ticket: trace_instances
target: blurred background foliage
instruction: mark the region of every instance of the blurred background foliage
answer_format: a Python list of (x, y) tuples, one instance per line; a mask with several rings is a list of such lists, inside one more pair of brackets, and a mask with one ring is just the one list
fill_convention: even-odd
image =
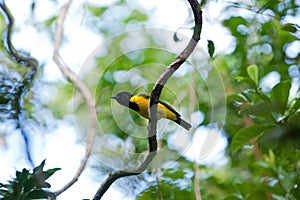
[[(181, 68), (167, 83), (160, 98), (173, 105), (193, 127), (192, 133), (185, 133), (175, 123), (163, 121), (159, 122), (159, 146), (161, 150), (147, 172), (137, 177), (124, 178), (116, 183), (121, 191), (133, 199), (197, 199), (197, 192), (201, 191), (202, 199), (300, 199), (300, 90), (300, 39), (299, 24), (292, 23), (293, 19), (300, 17), (300, 2), (295, 0), (274, 1), (270, 0), (242, 1), (234, 2), (216, 1), (223, 6), (221, 24), (232, 38), (231, 52), (214, 52), (214, 41), (215, 33), (211, 33), (209, 47), (201, 46)], [(106, 174), (115, 168), (133, 167), (141, 161), (148, 148), (146, 136), (147, 130), (147, 121), (113, 101), (109, 97), (120, 91), (125, 90), (134, 93), (149, 93), (158, 77), (182, 49), (188, 37), (171, 31), (145, 28), (153, 25), (156, 19), (151, 18), (151, 12), (133, 1), (121, 0), (106, 4), (83, 3), (80, 12), (83, 16), (82, 26), (95, 33), (105, 40), (89, 57), (77, 73), (95, 95), (99, 128), (93, 155), (96, 159), (91, 165), (95, 173)], [(15, 89), (25, 75), (28, 69), (10, 59), (5, 50), (5, 44), (1, 43), (0, 60), (0, 109), (1, 141), (5, 142), (6, 136), (21, 130), (16, 121), (21, 112), (25, 113), (23, 123), (42, 134), (56, 128), (58, 121), (71, 123), (70, 115), (75, 116), (76, 126), (81, 138), (86, 138), (87, 113), (80, 95), (71, 83), (62, 79), (51, 82), (44, 81), (41, 77), (46, 75), (43, 66), (45, 61), (40, 61), (39, 75), (25, 94), (16, 94)], [(226, 137), (227, 145), (222, 154), (226, 162), (215, 160), (208, 165), (197, 158), (193, 159), (182, 152), (175, 139), (185, 136), (189, 144), (202, 127), (219, 130), (221, 137)], [(33, 17), (29, 22), (33, 28), (44, 31), (52, 39), (56, 17), (54, 13), (41, 22)], [(211, 1), (202, 1), (203, 9), (207, 13), (214, 12), (208, 8)], [(5, 29), (5, 18), (0, 14), (1, 36)], [(32, 16), (37, 10), (36, 1), (32, 1), (31, 7)], [(25, 104), (20, 113), (18, 104), (20, 98)], [(192, 26), (191, 22), (182, 26)], [(64, 42), (68, 41), (67, 34)], [(80, 38), (83, 43), (85, 38)], [(58, 2), (52, 2), (58, 6)]]

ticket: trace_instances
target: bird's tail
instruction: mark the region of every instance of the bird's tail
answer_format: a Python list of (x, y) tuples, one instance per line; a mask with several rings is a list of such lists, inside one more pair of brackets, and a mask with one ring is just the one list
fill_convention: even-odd
[(189, 123), (184, 120), (180, 118), (178, 118), (175, 120), (173, 121), (175, 122), (187, 130), (188, 130), (192, 127)]

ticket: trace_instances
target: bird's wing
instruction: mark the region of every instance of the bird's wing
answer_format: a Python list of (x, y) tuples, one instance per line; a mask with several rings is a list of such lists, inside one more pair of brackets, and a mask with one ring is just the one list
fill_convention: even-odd
[[(158, 102), (166, 107), (173, 113), (178, 117), (182, 116), (175, 110), (175, 109), (165, 102), (164, 102), (160, 100)], [(141, 94), (139, 95), (146, 97), (144, 98), (150, 99), (150, 95), (146, 94)]]

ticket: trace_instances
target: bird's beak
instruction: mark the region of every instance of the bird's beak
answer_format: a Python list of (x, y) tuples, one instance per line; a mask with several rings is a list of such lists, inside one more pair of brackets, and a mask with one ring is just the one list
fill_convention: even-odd
[(112, 96), (109, 98), (116, 99), (116, 96)]

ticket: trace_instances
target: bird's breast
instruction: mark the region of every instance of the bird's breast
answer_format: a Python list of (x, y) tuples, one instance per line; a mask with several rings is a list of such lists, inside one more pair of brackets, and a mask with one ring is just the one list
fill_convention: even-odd
[[(149, 100), (148, 98), (144, 98), (139, 96), (133, 96), (129, 101), (135, 104), (136, 104), (139, 109), (133, 109), (136, 111), (142, 116), (145, 118), (149, 119), (149, 111), (148, 113)], [(158, 119), (165, 118), (172, 119), (170, 120), (174, 120), (176, 119), (176, 115), (170, 111), (167, 107), (160, 103), (159, 102), (157, 109), (157, 115)]]

